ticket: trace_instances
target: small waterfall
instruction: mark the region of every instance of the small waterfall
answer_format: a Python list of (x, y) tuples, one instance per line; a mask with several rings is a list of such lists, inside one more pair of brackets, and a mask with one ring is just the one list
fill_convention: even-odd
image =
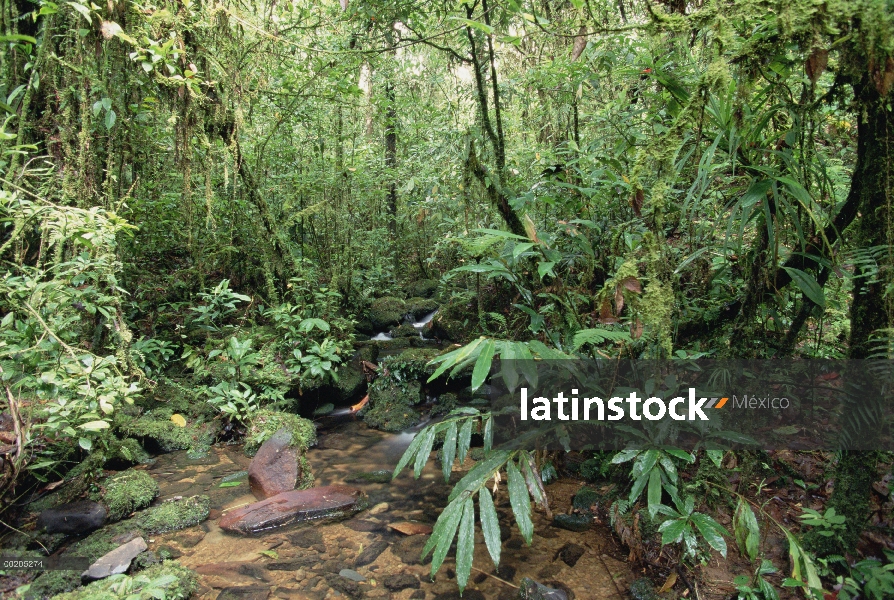
[(372, 337), (371, 336), (371, 341), (387, 341), (393, 339), (391, 335), (387, 332), (381, 332)]
[(423, 334), (423, 331), (426, 325), (430, 323), (438, 311), (436, 310), (424, 316), (423, 316), (421, 320), (417, 322), (413, 322), (412, 325), (419, 333), (421, 339), (426, 339)]

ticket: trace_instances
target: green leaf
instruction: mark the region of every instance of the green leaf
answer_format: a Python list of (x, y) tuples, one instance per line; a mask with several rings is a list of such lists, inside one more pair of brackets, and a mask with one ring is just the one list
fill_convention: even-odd
[(675, 543), (681, 540), (684, 532), (689, 526), (689, 521), (685, 518), (679, 518), (681, 519), (668, 520), (662, 523), (658, 530), (662, 533), (662, 545), (666, 545), (671, 543)]
[(88, 23), (92, 24), (92, 20), (90, 10), (85, 6), (79, 3), (75, 2), (68, 2), (68, 4), (82, 15), (86, 19)]
[(510, 453), (505, 450), (498, 450), (484, 460), (480, 461), (455, 485), (447, 500), (451, 502), (464, 492), (473, 493), (482, 485), (493, 476), (494, 472), (498, 470), (509, 459)]
[(92, 442), (91, 440), (87, 438), (81, 437), (78, 442), (80, 447), (89, 452), (92, 448)]
[(116, 121), (116, 114), (114, 110), (108, 110), (106, 114), (105, 121), (105, 126), (107, 130), (110, 130), (114, 125)]
[(474, 552), (474, 507), (472, 498), (468, 497), (463, 504), (463, 511), (459, 528), (456, 557), (456, 579), (461, 595), (464, 590), (468, 581), (472, 566)]
[(823, 289), (818, 283), (813, 276), (801, 270), (789, 267), (782, 267), (791, 276), (793, 281), (802, 292), (813, 302), (821, 307), (825, 308), (825, 301)]
[(431, 569), (431, 576), (434, 577), (444, 560), (455, 536), (463, 510), (464, 500), (458, 499), (449, 504), (442, 513), (435, 525), (433, 532), (422, 553), (423, 559), (434, 547)]
[(473, 391), (477, 390), (484, 382), (490, 371), (495, 348), (495, 343), (493, 339), (488, 339), (484, 344), (480, 351), (472, 373), (471, 386)]
[(538, 274), (541, 280), (542, 280), (544, 276), (548, 274), (554, 277), (553, 268), (556, 263), (551, 261), (544, 262), (538, 262)]
[(217, 487), (222, 488), (236, 487), (242, 484), (240, 483), (242, 482), (237, 481), (227, 481), (229, 482), (224, 482), (222, 483)]
[(457, 453), (460, 463), (464, 463), (466, 455), (470, 446), (471, 437), (475, 419), (471, 418), (466, 419), (459, 431), (458, 442), (458, 449)]
[(5, 42), (13, 42), (17, 41), (24, 42), (31, 44), (37, 44), (36, 39), (30, 36), (18, 34), (8, 34), (4, 35), (0, 35), (0, 43)]
[(108, 429), (110, 426), (107, 421), (99, 420), (95, 420), (78, 426), (82, 429), (90, 431), (95, 431), (99, 430)]
[[(490, 35), (494, 32), (494, 28), (484, 23), (479, 22), (464, 18), (458, 17), (450, 17), (450, 20), (455, 20), (465, 24), (467, 26), (481, 31), (488, 35)], [(495, 231), (493, 230), (487, 230), (490, 231)]]
[(755, 516), (750, 506), (741, 498), (739, 498), (733, 521), (733, 528), (736, 540), (741, 553), (746, 556), (752, 561), (756, 559), (759, 550), (760, 530)]
[(650, 512), (654, 517), (655, 511), (655, 507), (661, 504), (661, 500), (662, 490), (660, 470), (658, 467), (654, 467), (650, 470), (647, 494), (647, 501)]
[[(448, 424), (443, 447), (442, 464), (442, 468), (445, 479), (445, 481), (449, 481), (457, 449), (457, 425), (456, 421), (452, 421)], [(473, 419), (467, 419), (470, 421)]]
[(422, 471), (428, 461), (435, 439), (435, 434), (437, 427), (430, 427), (424, 431), (424, 438), (416, 457), (414, 465), (414, 476), (417, 480), (421, 475)]
[(260, 553), (258, 554), (268, 557), (272, 559), (278, 559), (279, 556), (277, 552), (273, 550), (263, 550), (258, 552)]
[(507, 463), (508, 485), (509, 497), (511, 506), (521, 533), (526, 543), (530, 545), (532, 541), (533, 531), (533, 524), (531, 518), (531, 506), (528, 491), (522, 475), (512, 460)]
[(396, 478), (417, 452), (421, 446), (424, 438), (425, 431), (421, 432), (416, 435), (403, 455), (397, 465), (392, 476), (392, 479)]
[(692, 513), (691, 518), (702, 535), (710, 546), (721, 553), (725, 559), (727, 552), (727, 546), (723, 535), (730, 535), (722, 525), (709, 516), (701, 513)]
[(479, 508), (482, 531), (486, 546), (494, 563), (495, 567), (499, 566), (501, 550), (501, 538), (498, 517), (491, 494), (486, 486), (480, 489), (478, 494), (479, 500)]
[(492, 448), (493, 440), (493, 420), (491, 416), (488, 416), (484, 422), (483, 443), (483, 449), (486, 454), (490, 452)]

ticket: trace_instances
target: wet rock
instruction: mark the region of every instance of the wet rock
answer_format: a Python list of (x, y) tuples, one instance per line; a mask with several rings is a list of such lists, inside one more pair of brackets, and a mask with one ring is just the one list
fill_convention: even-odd
[(372, 543), (364, 548), (364, 549), (356, 558), (354, 562), (355, 566), (360, 567), (368, 565), (375, 561), (389, 546), (388, 542), (381, 540)]
[(370, 509), (369, 512), (370, 515), (378, 515), (389, 511), (390, 506), (386, 503), (382, 502), (382, 503), (377, 504)]
[(592, 517), (588, 515), (570, 514), (558, 514), (554, 516), (553, 525), (560, 528), (576, 532), (582, 532), (588, 530), (592, 522)]
[(395, 297), (382, 297), (373, 301), (368, 312), (368, 317), (375, 331), (383, 330), (399, 324), (405, 316), (407, 308), (404, 301)]
[(220, 519), (219, 526), (227, 532), (248, 534), (271, 528), (309, 520), (341, 518), (363, 509), (366, 503), (366, 498), (362, 491), (345, 486), (335, 485), (308, 489), (288, 491), (230, 512)]
[(367, 580), (355, 570), (349, 569), (340, 569), (339, 574), (340, 576), (355, 582), (363, 582)]
[(311, 527), (307, 527), (292, 533), (289, 533), (286, 537), (293, 546), (301, 548), (312, 548), (320, 553), (325, 552), (325, 546), (323, 540), (322, 534), (318, 529)]
[(555, 577), (561, 572), (562, 568), (560, 565), (552, 563), (554, 564), (549, 564), (544, 567), (537, 573), (537, 577), (542, 580), (550, 579)]
[(522, 579), (517, 598), (524, 600), (569, 600), (565, 591), (546, 586), (526, 577)]
[(498, 577), (507, 581), (513, 581), (516, 575), (517, 570), (514, 566), (507, 564), (502, 564), (499, 568), (495, 569), (494, 573)]
[(344, 480), (348, 483), (390, 483), (392, 478), (392, 471), (388, 470), (377, 470), (379, 471), (353, 473)]
[(291, 432), (285, 428), (281, 428), (261, 445), (251, 462), (248, 471), (250, 488), (254, 496), (260, 500), (294, 489), (299, 480), (299, 448), (291, 446), (292, 436)]
[(421, 279), (414, 282), (407, 284), (405, 290), (407, 294), (411, 299), (418, 298), (430, 298), (434, 296), (439, 286), (439, 281), (435, 279)]
[(466, 589), (464, 593), (460, 595), (458, 590), (445, 592), (436, 595), (434, 600), (486, 600), (485, 596), (478, 590)]
[(262, 443), (266, 441), (282, 428), (286, 428), (292, 434), (291, 445), (298, 448), (301, 454), (316, 443), (316, 428), (313, 422), (294, 414), (267, 409), (263, 409), (253, 413), (246, 436), (246, 442), (243, 448), (246, 455), (251, 456), (257, 451)]
[(222, 589), (218, 595), (216, 600), (266, 600), (269, 596), (270, 588), (265, 586), (233, 586)]
[(429, 298), (416, 297), (412, 297), (407, 300), (407, 313), (413, 317), (415, 321), (420, 321), (425, 317), (437, 310), (440, 306), (437, 301)]
[(582, 487), (575, 495), (572, 501), (572, 505), (575, 510), (583, 512), (586, 511), (592, 512), (592, 511), (598, 503), (601, 497), (597, 491), (589, 487)]
[(147, 545), (145, 541), (142, 537), (138, 537), (104, 555), (91, 565), (81, 576), (83, 580), (91, 581), (105, 578), (112, 575), (126, 572), (130, 566), (134, 558), (147, 549)]
[(567, 543), (557, 551), (555, 558), (559, 558), (567, 565), (573, 568), (585, 552), (585, 549), (579, 545), (571, 543)]
[(296, 571), (305, 567), (310, 567), (318, 565), (321, 559), (319, 555), (315, 553), (307, 553), (286, 560), (272, 561), (266, 563), (265, 566), (268, 570), (275, 570)]
[(419, 381), (398, 381), (392, 378), (380, 377), (370, 386), (369, 397), (369, 402), (364, 410), (360, 413), (368, 426), (388, 432), (397, 432), (405, 430), (419, 422), (419, 415), (413, 407), (421, 401), (421, 387)]
[(646, 578), (639, 578), (630, 585), (630, 595), (633, 600), (660, 600), (655, 591), (654, 585), (650, 579)]
[(374, 521), (359, 519), (351, 519), (343, 523), (348, 528), (354, 531), (368, 533), (381, 531), (385, 526), (384, 524)]
[(426, 595), (424, 591), (420, 589), (419, 589), (415, 591), (409, 596), (410, 600), (424, 600), (424, 599)]
[(80, 533), (101, 527), (105, 522), (107, 515), (107, 509), (100, 504), (92, 501), (80, 501), (45, 510), (41, 512), (37, 522), (38, 528), (43, 528), (49, 533)]
[(261, 565), (252, 563), (245, 563), (238, 566), (237, 572), (243, 575), (262, 581), (267, 582), (271, 581), (267, 575), (264, 568)]
[(221, 483), (229, 482), (241, 479), (248, 476), (248, 471), (240, 471), (226, 475), (221, 478)]
[(389, 575), (382, 580), (382, 582), (385, 588), (392, 591), (399, 591), (405, 589), (420, 589), (420, 584), (419, 579), (414, 575), (404, 573), (399, 574)]
[(429, 564), (433, 558), (431, 552), (424, 560), (420, 558), (427, 539), (425, 536), (409, 536), (411, 537), (402, 538), (391, 547), (391, 552), (400, 559), (403, 563), (408, 565)]

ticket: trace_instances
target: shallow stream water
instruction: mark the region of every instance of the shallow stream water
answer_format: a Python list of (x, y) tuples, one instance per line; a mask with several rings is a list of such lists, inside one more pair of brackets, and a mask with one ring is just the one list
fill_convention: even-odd
[[(161, 455), (149, 469), (162, 489), (158, 500), (203, 493), (211, 497), (211, 515), (205, 523), (188, 529), (151, 538), (150, 550), (169, 549), (181, 563), (199, 572), (201, 588), (196, 598), (278, 598), (315, 599), (350, 597), (445, 600), (458, 597), (452, 552), (433, 581), (429, 576), (430, 566), (420, 564), (419, 555), (428, 535), (407, 535), (388, 526), (424, 531), (434, 524), (450, 490), (436, 461), (431, 460), (418, 481), (407, 471), (391, 483), (356, 482), (356, 473), (392, 470), (415, 434), (390, 434), (376, 431), (349, 417), (336, 420), (331, 428), (319, 432), (319, 444), (307, 452), (318, 485), (345, 483), (363, 489), (369, 497), (369, 508), (342, 522), (318, 522), (271, 530), (252, 537), (224, 533), (216, 523), (222, 514), (255, 501), (248, 488), (246, 471), (250, 461), (239, 446), (216, 445), (204, 459), (188, 459), (185, 451)], [(576, 599), (623, 598), (630, 572), (606, 530), (597, 527), (581, 534), (554, 528), (540, 511), (535, 513), (535, 541), (531, 547), (526, 546), (511, 519), (505, 492), (497, 498), (504, 539), (501, 568), (495, 571), (477, 526), (475, 564), (464, 599), (508, 599), (516, 596), (518, 582), (525, 576), (566, 588)], [(562, 513), (580, 484), (562, 480), (548, 487), (554, 509)], [(569, 543), (584, 551), (572, 569), (562, 558)], [(396, 591), (399, 573), (412, 587)], [(240, 482), (237, 486), (219, 487), (226, 479)], [(451, 484), (462, 474), (454, 472)], [(362, 576), (362, 583), (348, 580)]]

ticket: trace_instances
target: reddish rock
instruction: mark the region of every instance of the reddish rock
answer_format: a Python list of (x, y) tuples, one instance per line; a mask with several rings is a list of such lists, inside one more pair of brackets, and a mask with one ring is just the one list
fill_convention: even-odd
[(300, 456), (298, 448), (291, 447), (292, 435), (287, 428), (281, 428), (262, 444), (249, 466), (248, 470), (250, 487), (254, 496), (260, 500), (266, 499), (285, 491), (294, 490), (299, 479), (300, 472), (299, 460)]
[(366, 507), (366, 498), (362, 491), (346, 486), (334, 485), (308, 489), (283, 492), (275, 496), (229, 512), (219, 522), (219, 526), (226, 531), (235, 533), (248, 534), (297, 522), (327, 518), (338, 518), (348, 516)]

